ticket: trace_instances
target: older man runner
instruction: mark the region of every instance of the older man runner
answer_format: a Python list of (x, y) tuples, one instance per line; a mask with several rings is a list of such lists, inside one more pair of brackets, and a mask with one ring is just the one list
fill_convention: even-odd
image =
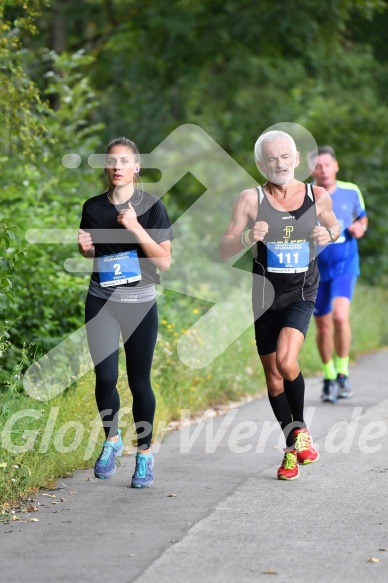
[(222, 260), (226, 260), (240, 252), (245, 247), (254, 246), (253, 275), (253, 303), (256, 343), (265, 374), (270, 405), (285, 435), (286, 445), (283, 461), (278, 471), (278, 479), (295, 480), (299, 475), (298, 464), (308, 464), (318, 460), (320, 454), (314, 447), (303, 417), (305, 382), (297, 360), (305, 337), (314, 306), (319, 280), (315, 248), (316, 244), (327, 245), (339, 237), (340, 227), (333, 212), (330, 195), (322, 187), (308, 185), (294, 178), (294, 172), (299, 162), (300, 155), (291, 136), (283, 131), (271, 131), (261, 135), (255, 146), (256, 165), (268, 180), (263, 186), (242, 191), (233, 208), (231, 220), (222, 239), (219, 252)]

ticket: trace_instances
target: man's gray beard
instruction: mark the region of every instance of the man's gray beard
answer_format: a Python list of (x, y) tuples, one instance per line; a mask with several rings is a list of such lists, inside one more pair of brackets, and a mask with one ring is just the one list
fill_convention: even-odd
[(267, 176), (267, 179), (274, 184), (279, 185), (277, 186), (282, 186), (286, 185), (293, 180), (294, 176), (291, 172), (285, 175), (281, 178), (275, 175), (276, 176)]

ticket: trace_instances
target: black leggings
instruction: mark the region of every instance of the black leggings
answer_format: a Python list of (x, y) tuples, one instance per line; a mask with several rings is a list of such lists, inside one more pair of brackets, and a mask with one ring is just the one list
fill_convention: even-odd
[(89, 348), (95, 369), (96, 379), (95, 397), (102, 420), (106, 437), (114, 437), (118, 432), (118, 414), (120, 407), (120, 398), (117, 390), (118, 370), (119, 337), (121, 332), (125, 350), (128, 381), (133, 398), (133, 413), (138, 439), (138, 448), (144, 450), (150, 447), (152, 436), (152, 428), (155, 411), (155, 398), (151, 385), (150, 374), (158, 327), (158, 319), (156, 301), (133, 304), (109, 301), (88, 294), (85, 307), (85, 321)]

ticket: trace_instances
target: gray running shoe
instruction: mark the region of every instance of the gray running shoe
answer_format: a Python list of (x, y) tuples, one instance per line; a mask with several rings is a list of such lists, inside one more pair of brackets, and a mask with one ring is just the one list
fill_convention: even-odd
[(118, 430), (119, 440), (117, 443), (110, 441), (106, 441), (104, 442), (102, 451), (95, 464), (94, 473), (95, 477), (101, 479), (110, 479), (116, 472), (116, 465), (118, 462), (117, 457), (121, 456), (124, 450), (124, 447), (121, 436), (121, 430)]
[(135, 471), (132, 477), (131, 488), (140, 488), (149, 487), (152, 485), (154, 476), (153, 477), (154, 458), (152, 454), (147, 454), (145, 455), (138, 453), (136, 455), (136, 466)]
[(338, 394), (338, 398), (351, 398), (353, 395), (353, 393), (349, 383), (348, 376), (339, 374), (337, 376)]
[(335, 380), (328, 379), (324, 379), (322, 392), (321, 397), (322, 402), (330, 402), (334, 404), (337, 401), (338, 397), (338, 391), (337, 384)]

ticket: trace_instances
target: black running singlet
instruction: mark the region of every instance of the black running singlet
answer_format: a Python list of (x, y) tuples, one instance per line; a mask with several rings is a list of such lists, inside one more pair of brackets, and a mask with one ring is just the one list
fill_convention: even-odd
[[(274, 208), (270, 203), (262, 187), (257, 187), (258, 195), (258, 215), (256, 221), (266, 221), (270, 227), (263, 242), (257, 242), (254, 249), (253, 273), (264, 277), (258, 278), (253, 277), (253, 303), (260, 309), (277, 309), (285, 307), (296, 301), (315, 301), (319, 282), (319, 277), (315, 249), (315, 243), (310, 236), (311, 230), (318, 224), (317, 219), (314, 193), (310, 184), (305, 184), (306, 190), (304, 201), (298, 209), (290, 211), (281, 211)], [(275, 296), (273, 300), (273, 291), (264, 289), (268, 281), (272, 284)]]

